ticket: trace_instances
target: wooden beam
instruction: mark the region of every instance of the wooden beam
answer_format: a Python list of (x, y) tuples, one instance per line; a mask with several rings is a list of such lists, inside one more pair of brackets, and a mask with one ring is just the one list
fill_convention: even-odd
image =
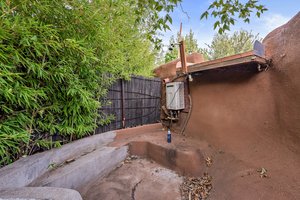
[(195, 64), (188, 67), (188, 72), (191, 73), (203, 71), (220, 68), (234, 66), (239, 65), (243, 65), (247, 64), (254, 63), (265, 65), (267, 65), (267, 61), (266, 59), (259, 56), (255, 55), (253, 51), (249, 51), (244, 53), (226, 57), (214, 60), (204, 62)]

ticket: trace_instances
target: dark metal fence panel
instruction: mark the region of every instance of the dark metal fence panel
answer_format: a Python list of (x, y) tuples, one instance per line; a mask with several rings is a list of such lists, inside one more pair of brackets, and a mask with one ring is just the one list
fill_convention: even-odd
[(110, 115), (110, 114), (114, 115), (114, 120), (112, 120), (110, 124), (103, 126), (99, 126), (96, 131), (96, 133), (100, 133), (108, 131), (131, 127), (158, 122), (160, 119), (160, 110), (161, 88), (161, 80), (158, 78), (148, 78), (137, 76), (132, 76), (130, 81), (119, 80), (114, 83), (109, 90), (107, 97), (104, 101), (110, 101), (110, 104), (101, 108), (101, 112)]

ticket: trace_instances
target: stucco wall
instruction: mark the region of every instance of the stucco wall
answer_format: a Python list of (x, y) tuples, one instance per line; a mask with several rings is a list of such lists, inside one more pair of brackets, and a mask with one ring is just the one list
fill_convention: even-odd
[[(245, 199), (299, 199), (300, 171), (300, 63), (300, 12), (286, 24), (271, 32), (263, 41), (266, 51), (266, 58), (272, 60), (272, 64), (267, 71), (259, 72), (254, 68), (245, 70), (240, 66), (219, 70), (210, 70), (197, 75), (193, 74), (193, 80), (190, 84), (190, 91), (192, 99), (191, 115), (184, 133), (189, 138), (207, 143), (216, 151), (209, 156), (213, 159), (213, 165), (208, 171), (214, 178), (215, 193), (212, 194), (212, 199), (241, 199), (241, 195)], [(179, 133), (188, 113), (182, 112), (178, 123), (173, 124), (172, 131)], [(258, 169), (267, 169), (268, 179), (259, 179)], [(157, 75), (163, 78), (169, 73), (163, 72)]]
[(234, 156), (236, 160), (241, 160), (255, 167), (263, 166), (273, 172), (273, 181), (280, 185), (281, 183), (288, 184), (291, 189), (299, 184), (300, 150), (300, 36), (300, 13), (285, 25), (275, 30), (268, 35), (263, 42), (266, 48), (266, 54), (267, 58), (272, 59), (273, 65), (266, 71), (260, 73), (240, 71), (233, 69), (217, 72), (211, 71), (194, 77), (194, 81), (190, 83), (190, 88), (193, 104), (191, 116), (186, 129), (187, 136), (206, 141), (213, 146)]

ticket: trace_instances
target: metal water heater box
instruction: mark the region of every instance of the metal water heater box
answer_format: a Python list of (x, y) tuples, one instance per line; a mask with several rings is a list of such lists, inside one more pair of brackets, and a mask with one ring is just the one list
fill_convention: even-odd
[(166, 105), (167, 109), (172, 110), (180, 110), (184, 109), (185, 105), (184, 100), (184, 82), (172, 82), (166, 84)]

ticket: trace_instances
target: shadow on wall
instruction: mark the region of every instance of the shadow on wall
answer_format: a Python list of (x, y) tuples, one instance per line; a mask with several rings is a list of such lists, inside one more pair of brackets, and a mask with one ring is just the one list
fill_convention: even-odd
[(235, 66), (228, 68), (222, 68), (205, 71), (196, 73), (194, 73), (192, 77), (193, 77), (195, 84), (199, 83), (199, 81), (203, 84), (218, 84), (224, 82), (222, 83), (231, 84), (237, 84), (245, 82), (248, 82), (249, 80), (257, 75), (258, 71), (255, 67), (252, 66), (256, 64), (248, 64), (247, 66), (243, 66), (243, 68), (239, 67), (240, 66)]

